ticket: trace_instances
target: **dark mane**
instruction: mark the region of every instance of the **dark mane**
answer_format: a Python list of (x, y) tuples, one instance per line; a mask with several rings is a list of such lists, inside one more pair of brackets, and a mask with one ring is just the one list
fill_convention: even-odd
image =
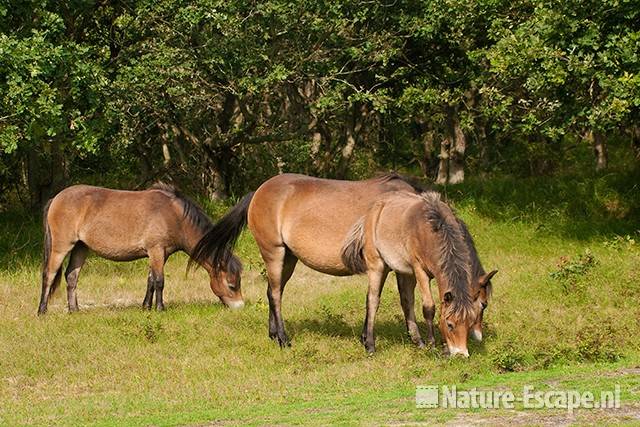
[[(200, 206), (184, 195), (174, 186), (166, 183), (159, 182), (152, 185), (149, 189), (153, 189), (161, 191), (165, 193), (180, 203), (183, 210), (183, 217), (188, 220), (191, 224), (197, 228), (205, 235), (213, 228), (213, 223)], [(239, 275), (242, 271), (242, 263), (236, 256), (230, 253), (226, 259), (223, 270), (228, 273), (234, 275)], [(214, 266), (214, 254), (212, 253), (206, 256), (201, 253), (199, 261), (193, 258), (194, 254), (190, 254), (191, 258), (188, 265), (187, 270), (192, 267), (192, 261), (202, 262), (207, 258)]]
[(161, 182), (159, 182), (152, 185), (149, 189), (159, 190), (165, 193), (174, 199), (179, 201), (183, 210), (183, 217), (189, 221), (194, 226), (204, 233), (212, 227), (212, 222), (200, 206), (187, 197), (182, 194), (175, 186)]
[(376, 176), (376, 180), (377, 179), (383, 182), (387, 182), (396, 180), (401, 181), (411, 186), (416, 193), (420, 193), (432, 190), (429, 187), (420, 182), (417, 178), (401, 175), (395, 172), (390, 172)]
[[(471, 267), (471, 272), (474, 278), (477, 278), (487, 273), (482, 266), (472, 237), (465, 223), (461, 219), (457, 219), (459, 224), (466, 244), (469, 250), (470, 255)], [(492, 290), (491, 281), (489, 280), (485, 289), (487, 297), (490, 297)]]
[(454, 315), (464, 318), (475, 317), (473, 299), (469, 287), (472, 279), (471, 275), (472, 257), (470, 249), (465, 239), (464, 232), (459, 221), (449, 206), (440, 200), (440, 194), (436, 192), (426, 192), (421, 195), (425, 201), (427, 222), (431, 225), (432, 229), (440, 238), (439, 266), (447, 281), (448, 290), (453, 294), (453, 302), (445, 316)]

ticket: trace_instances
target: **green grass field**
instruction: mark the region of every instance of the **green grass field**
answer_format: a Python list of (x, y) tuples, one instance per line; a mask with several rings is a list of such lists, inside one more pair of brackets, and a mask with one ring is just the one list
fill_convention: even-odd
[[(471, 358), (446, 359), (440, 349), (420, 351), (412, 346), (406, 334), (393, 274), (388, 279), (377, 319), (377, 353), (369, 358), (358, 340), (364, 315), (365, 277), (333, 278), (299, 266), (285, 291), (283, 313), (293, 347), (281, 351), (267, 336), (266, 285), (255, 243), (247, 232), (242, 237), (237, 251), (245, 264), (243, 291), (248, 304), (243, 311), (229, 311), (214, 299), (202, 270), (185, 277), (186, 256), (174, 256), (167, 265), (165, 293), (166, 313), (147, 312), (140, 309), (146, 285), (146, 261), (119, 264), (91, 257), (81, 274), (78, 293), (81, 313), (67, 315), (64, 287), (55, 297), (45, 317), (35, 316), (40, 289), (39, 254), (42, 239), (38, 220), (7, 213), (0, 216), (0, 425), (204, 425), (235, 424), (264, 425), (319, 424), (409, 425), (425, 423), (550, 424), (566, 423), (595, 424), (622, 422), (640, 425), (640, 226), (637, 216), (640, 191), (633, 176), (610, 175), (577, 180), (545, 179), (526, 181), (505, 179), (471, 183), (446, 191), (458, 213), (469, 225), (485, 268), (500, 270), (494, 281), (494, 294), (485, 317), (485, 342), (470, 344)], [(461, 389), (513, 390), (517, 396), (526, 384), (540, 390), (565, 389), (598, 392), (620, 386), (622, 406), (619, 410), (578, 410), (572, 415), (561, 409), (525, 410), (518, 405), (512, 410), (416, 409), (415, 400), (416, 385), (454, 385)]]

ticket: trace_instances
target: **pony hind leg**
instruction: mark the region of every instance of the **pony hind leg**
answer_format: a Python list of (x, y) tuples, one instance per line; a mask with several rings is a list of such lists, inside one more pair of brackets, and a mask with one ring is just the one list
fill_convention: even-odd
[[(285, 286), (292, 275), (298, 260), (289, 250), (285, 250), (285, 256), (282, 267), (280, 281), (280, 300), (282, 297)], [(278, 339), (278, 332), (279, 328), (276, 319), (275, 311), (271, 309), (271, 305), (270, 303), (269, 318), (269, 337), (272, 339)], [(281, 318), (282, 327), (286, 340), (288, 343), (288, 338), (284, 329), (284, 324)]]
[(416, 278), (412, 275), (397, 273), (397, 284), (400, 296), (400, 300), (405, 319), (408, 334), (414, 344), (420, 348), (424, 348), (425, 344), (420, 334), (416, 319), (414, 307)]
[(370, 270), (367, 271), (369, 282), (368, 291), (366, 301), (366, 312), (361, 341), (368, 353), (371, 354), (375, 353), (375, 337), (374, 333), (375, 317), (379, 306), (380, 298), (386, 278), (389, 272), (388, 268), (385, 266), (380, 269)]
[(73, 245), (69, 245), (68, 247), (57, 248), (51, 247), (48, 254), (45, 255), (45, 260), (43, 264), (42, 281), (42, 288), (40, 301), (38, 311), (38, 316), (46, 313), (51, 295), (53, 294), (60, 284), (62, 272), (62, 266), (64, 259), (69, 251), (72, 249)]
[(290, 340), (285, 331), (283, 319), (281, 313), (281, 307), (282, 297), (285, 285), (293, 272), (297, 261), (297, 258), (283, 246), (278, 246), (268, 249), (261, 249), (262, 256), (265, 261), (268, 279), (268, 285), (267, 294), (269, 302), (269, 334), (272, 339), (276, 339), (281, 347), (290, 346)]
[(88, 253), (88, 248), (83, 242), (78, 242), (73, 248), (71, 252), (69, 262), (65, 272), (65, 278), (67, 282), (67, 295), (69, 312), (77, 312), (78, 310), (77, 293), (76, 295), (77, 284), (80, 272), (86, 260)]

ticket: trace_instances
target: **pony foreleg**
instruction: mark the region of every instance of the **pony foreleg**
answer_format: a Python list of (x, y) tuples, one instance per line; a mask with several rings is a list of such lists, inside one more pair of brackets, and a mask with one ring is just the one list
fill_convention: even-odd
[(430, 284), (430, 278), (422, 268), (415, 268), (414, 273), (421, 292), (423, 309), (423, 313), (427, 327), (427, 338), (431, 345), (435, 348), (435, 340), (433, 320), (435, 315), (435, 304), (431, 293)]
[(397, 273), (397, 284), (400, 296), (400, 300), (406, 323), (407, 331), (413, 343), (420, 348), (424, 348), (425, 344), (420, 334), (415, 315), (414, 305), (416, 280), (414, 276), (410, 275), (402, 274)]
[(369, 285), (366, 303), (366, 313), (361, 340), (364, 345), (366, 350), (369, 354), (373, 354), (375, 351), (375, 337), (374, 333), (375, 317), (380, 301), (380, 296), (383, 289), (384, 283), (388, 274), (388, 270), (386, 268), (382, 270), (368, 270), (367, 274), (369, 279)]
[(143, 301), (143, 308), (150, 310), (152, 306), (154, 291), (154, 282), (152, 273), (149, 271), (148, 275), (146, 295)]
[[(153, 281), (153, 289), (156, 295), (156, 310), (160, 311), (164, 310), (163, 296), (164, 280), (163, 268), (166, 259), (165, 257), (164, 248), (158, 248), (149, 252), (150, 268), (149, 280)], [(151, 298), (149, 298), (149, 307), (151, 302)], [(149, 295), (149, 289), (146, 294)], [(145, 302), (148, 300), (145, 297)]]

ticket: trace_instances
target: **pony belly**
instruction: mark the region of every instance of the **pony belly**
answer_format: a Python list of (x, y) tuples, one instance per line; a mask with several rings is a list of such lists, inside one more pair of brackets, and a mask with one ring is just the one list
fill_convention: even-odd
[(323, 263), (319, 263), (313, 262), (307, 259), (299, 258), (300, 261), (308, 267), (316, 271), (326, 274), (334, 276), (349, 276), (354, 274), (341, 263), (340, 265), (336, 264)]
[(132, 261), (149, 256), (145, 250), (126, 251), (110, 250), (104, 250), (96, 251), (98, 250), (93, 250), (94, 253), (103, 258), (113, 261)]
[(100, 243), (96, 244), (98, 242), (89, 242), (83, 241), (88, 247), (92, 251), (97, 255), (103, 258), (114, 261), (130, 261), (147, 257), (148, 254), (146, 249), (137, 245), (125, 246), (115, 246), (105, 245)]

